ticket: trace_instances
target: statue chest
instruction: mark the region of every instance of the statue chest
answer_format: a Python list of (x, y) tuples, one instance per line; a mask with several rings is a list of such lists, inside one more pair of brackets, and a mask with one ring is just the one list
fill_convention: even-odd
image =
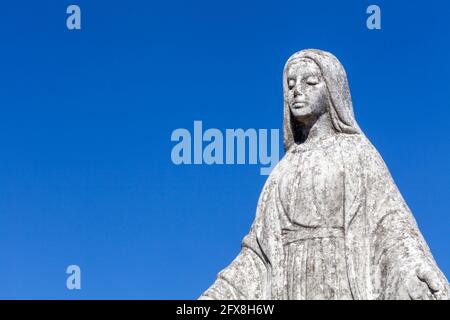
[(284, 172), (280, 176), (278, 183), (278, 197), (285, 214), (286, 222), (309, 227), (342, 227), (344, 218), (343, 206), (344, 198), (344, 172), (341, 154), (338, 146), (333, 146), (326, 148), (321, 148), (306, 150), (292, 154), (289, 158), (289, 164)]

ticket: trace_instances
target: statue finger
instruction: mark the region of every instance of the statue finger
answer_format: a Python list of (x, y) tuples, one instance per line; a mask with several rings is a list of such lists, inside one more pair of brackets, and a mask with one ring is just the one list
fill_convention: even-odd
[(411, 281), (408, 287), (408, 293), (411, 299), (414, 300), (429, 300), (430, 297), (427, 295), (431, 294), (431, 293), (427, 285), (423, 282), (418, 279)]
[(422, 272), (418, 272), (418, 278), (422, 281), (426, 283), (429, 288), (433, 293), (442, 290), (442, 287), (439, 280), (434, 272), (428, 271), (424, 271)]
[(436, 300), (449, 300), (449, 298), (448, 289), (446, 288), (443, 289), (433, 293), (434, 296)]

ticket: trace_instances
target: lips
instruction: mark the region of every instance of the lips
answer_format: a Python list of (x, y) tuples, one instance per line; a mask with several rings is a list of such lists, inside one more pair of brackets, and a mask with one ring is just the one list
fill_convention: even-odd
[(296, 109), (305, 107), (307, 104), (307, 102), (303, 101), (301, 102), (294, 102), (293, 106), (292, 104), (293, 108), (295, 108)]

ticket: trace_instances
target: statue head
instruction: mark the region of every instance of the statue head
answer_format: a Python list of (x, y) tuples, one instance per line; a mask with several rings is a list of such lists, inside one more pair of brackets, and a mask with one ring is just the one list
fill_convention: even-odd
[(352, 134), (361, 132), (354, 118), (352, 103), (346, 74), (344, 68), (333, 54), (319, 50), (307, 49), (296, 53), (289, 58), (285, 66), (283, 74), (284, 112), (284, 142), (286, 151), (294, 144), (302, 141), (302, 126), (311, 126), (321, 115), (328, 114), (331, 125), (336, 132)]
[(323, 114), (327, 112), (329, 102), (329, 98), (326, 85), (319, 67), (314, 61), (308, 58), (300, 58), (292, 60), (286, 68), (287, 80), (287, 101), (291, 114), (297, 121), (306, 125), (314, 121)]

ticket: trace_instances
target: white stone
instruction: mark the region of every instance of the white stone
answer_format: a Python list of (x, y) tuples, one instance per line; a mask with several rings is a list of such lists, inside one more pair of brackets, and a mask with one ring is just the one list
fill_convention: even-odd
[(448, 281), (438, 267), (421, 233), (411, 212), (396, 186), (383, 160), (356, 123), (346, 73), (339, 61), (330, 53), (310, 49), (295, 53), (287, 62), (283, 73), (284, 103), (284, 135), (285, 155), (269, 176), (261, 193), (254, 222), (247, 236), (243, 239), (241, 252), (228, 267), (221, 271), (213, 284), (199, 299), (448, 299)]

